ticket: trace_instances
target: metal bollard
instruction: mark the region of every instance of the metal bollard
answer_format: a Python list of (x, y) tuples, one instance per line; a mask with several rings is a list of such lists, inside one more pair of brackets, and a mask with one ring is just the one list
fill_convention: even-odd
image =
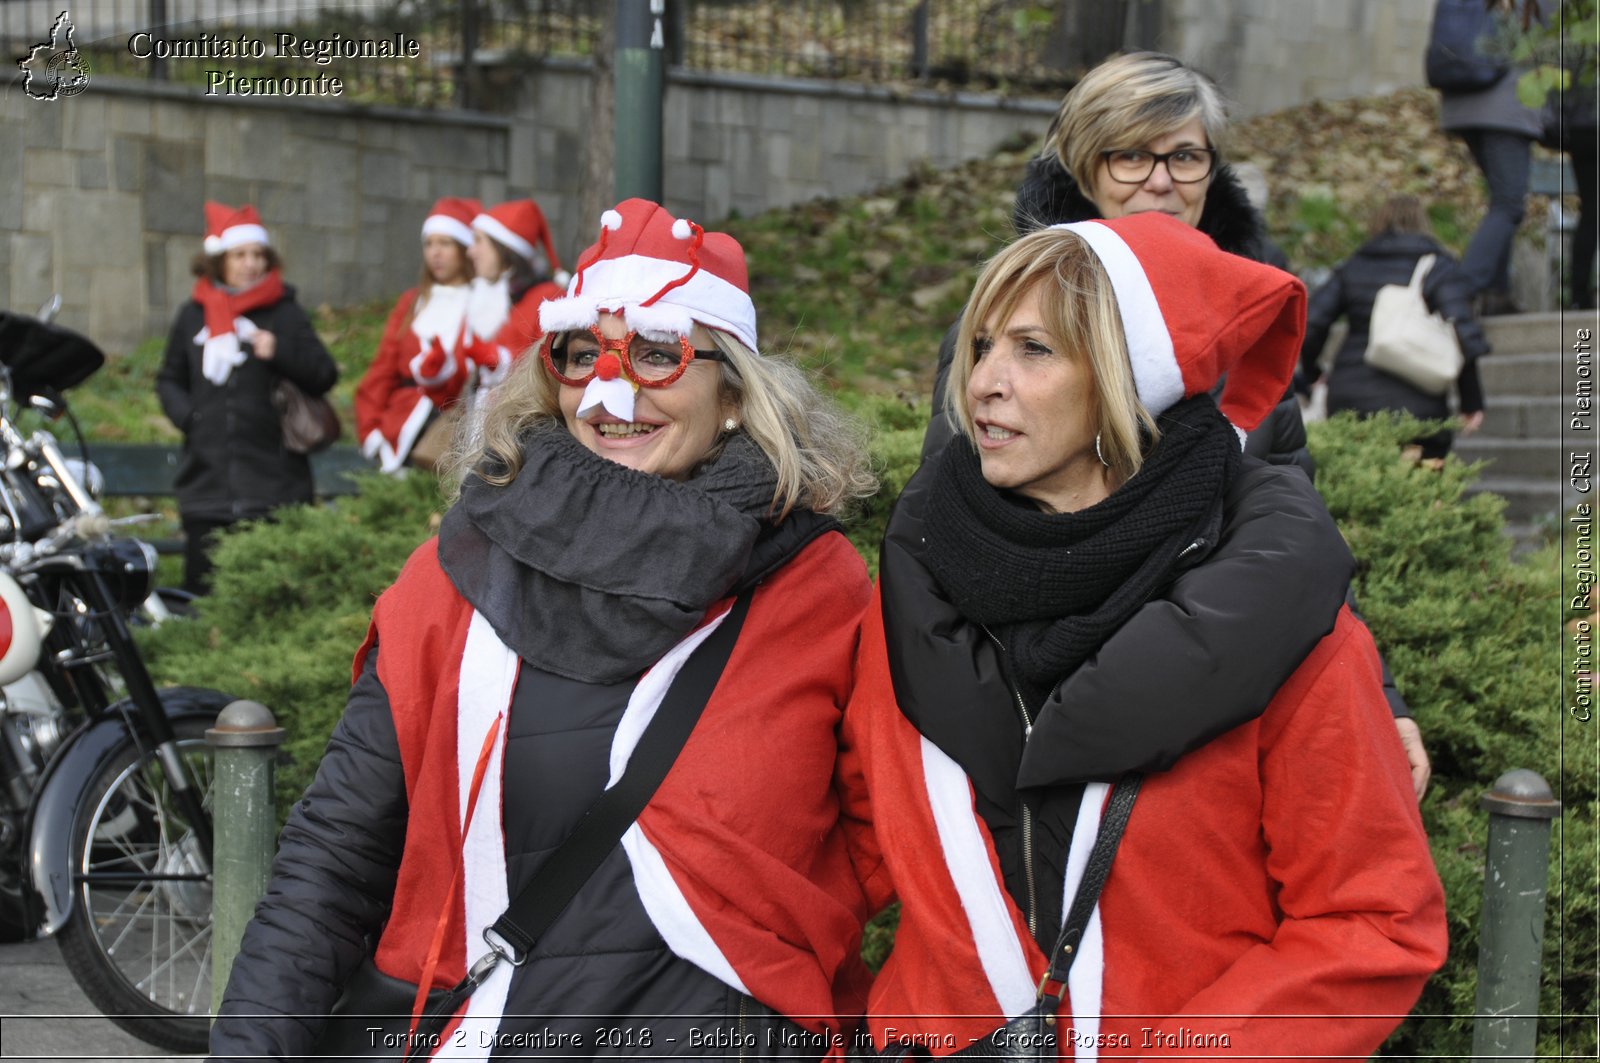
[(216, 752), (213, 791), (213, 833), (212, 1014), (217, 1012), (245, 927), (266, 889), (276, 842), (276, 814), (273, 790), (273, 764), (285, 734), (264, 704), (241, 699), (226, 705), (205, 737)]
[(1504, 773), (1480, 803), (1490, 814), (1487, 863), (1480, 932), (1473, 1058), (1493, 1057), (1497, 1060), (1533, 1059), (1536, 1041), (1551, 820), (1561, 814), (1561, 805), (1544, 779), (1532, 771), (1521, 769)]

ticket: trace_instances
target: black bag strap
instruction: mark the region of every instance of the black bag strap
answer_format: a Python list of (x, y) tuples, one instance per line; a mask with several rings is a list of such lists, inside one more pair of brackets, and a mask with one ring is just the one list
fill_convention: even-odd
[(1115, 784), (1100, 822), (1095, 841), (1057, 942), (1049, 958), (1049, 966), (1040, 984), (1040, 1000), (1046, 1005), (1046, 1014), (1054, 1014), (1059, 1005), (1069, 970), (1077, 956), (1080, 943), (1109, 873), (1142, 781), (1142, 774), (1129, 772)]
[(614, 848), (645, 807), (675, 762), (716, 686), (733, 649), (753, 597), (753, 589), (740, 594), (717, 628), (691, 653), (673, 681), (633, 751), (622, 777), (598, 798), (563, 844), (544, 861), (536, 875), (483, 935), (492, 948), (468, 972), (464, 980), (428, 1008), (417, 1025), (418, 1043), (427, 1041), (423, 1034), (437, 1032), (502, 959), (520, 967), (541, 937)]

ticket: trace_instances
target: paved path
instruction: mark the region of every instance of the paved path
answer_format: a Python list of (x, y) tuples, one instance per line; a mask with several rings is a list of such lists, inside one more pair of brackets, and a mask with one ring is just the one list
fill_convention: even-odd
[(128, 1034), (97, 1013), (78, 988), (62, 960), (56, 943), (47, 940), (0, 946), (0, 1060), (13, 1061), (75, 1060), (84, 1063), (119, 1063), (128, 1059), (162, 1063), (204, 1058), (199, 1056), (175, 1057)]

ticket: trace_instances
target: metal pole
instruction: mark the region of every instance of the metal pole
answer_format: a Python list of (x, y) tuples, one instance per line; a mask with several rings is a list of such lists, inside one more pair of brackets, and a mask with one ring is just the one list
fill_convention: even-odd
[(464, 0), (461, 6), (461, 58), (456, 93), (456, 106), (461, 109), (469, 109), (477, 103), (476, 83), (478, 74), (476, 53), (480, 35), (479, 13), (476, 0)]
[[(167, 13), (166, 0), (150, 0), (149, 11), (149, 23), (152, 34), (159, 38), (165, 38), (167, 27)], [(168, 73), (166, 61), (158, 55), (151, 57), (148, 67), (148, 77), (154, 80), (168, 80)]]
[(616, 0), (614, 187), (617, 200), (638, 197), (660, 202), (663, 196), (663, 148), (664, 34), (663, 17), (666, 0)]
[(912, 42), (912, 57), (911, 70), (912, 76), (920, 80), (927, 80), (929, 73), (929, 54), (928, 43), (929, 21), (929, 7), (928, 0), (920, 0), (913, 9), (911, 26)]
[(1562, 810), (1544, 779), (1532, 771), (1518, 769), (1502, 775), (1480, 804), (1490, 813), (1487, 862), (1480, 933), (1473, 1058), (1492, 1057), (1499, 1061), (1533, 1059), (1536, 1039), (1551, 822)]
[(245, 927), (266, 890), (276, 839), (276, 814), (273, 796), (273, 764), (285, 733), (266, 706), (244, 699), (227, 705), (205, 737), (215, 750), (212, 933), (212, 1014), (217, 1013)]

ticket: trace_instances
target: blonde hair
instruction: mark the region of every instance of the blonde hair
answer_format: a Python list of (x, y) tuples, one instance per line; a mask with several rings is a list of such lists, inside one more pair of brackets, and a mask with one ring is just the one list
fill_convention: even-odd
[(1065, 96), (1046, 136), (1042, 155), (1054, 154), (1087, 197), (1095, 187), (1095, 175), (1104, 151), (1122, 148), (1137, 148), (1154, 139), (1172, 133), (1198, 117), (1212, 148), (1220, 153), (1228, 122), (1225, 101), (1213, 80), (1170, 55), (1153, 52), (1136, 52), (1117, 56), (1092, 69)]
[(1374, 214), (1369, 226), (1368, 235), (1373, 238), (1386, 232), (1407, 233), (1429, 233), (1426, 215), (1421, 199), (1413, 195), (1404, 194), (1394, 196), (1383, 203)]
[(1090, 371), (1090, 415), (1098, 430), (1101, 456), (1120, 483), (1132, 477), (1141, 468), (1145, 448), (1160, 436), (1153, 416), (1138, 397), (1119, 312), (1111, 281), (1100, 261), (1078, 234), (1063, 229), (1042, 229), (1022, 237), (991, 259), (982, 270), (961, 321), (945, 401), (964, 434), (976, 443), (977, 431), (966, 395), (975, 362), (974, 343), (977, 336), (1002, 330), (1028, 292), (1037, 291), (1043, 326), (1067, 358), (1085, 361)]
[[(822, 514), (838, 514), (853, 500), (870, 496), (878, 489), (867, 452), (864, 428), (820, 393), (798, 367), (786, 361), (758, 355), (728, 333), (707, 329), (715, 347), (727, 357), (718, 364), (720, 398), (737, 409), (740, 426), (771, 462), (778, 476), (771, 512), (778, 519), (798, 505)], [(453, 498), (468, 471), (492, 484), (504, 485), (514, 480), (522, 465), (522, 444), (529, 432), (552, 424), (566, 430), (559, 403), (561, 385), (546, 371), (537, 345), (520, 357), (505, 381), (494, 390), (479, 432), (468, 427), (474, 418), (465, 416), (445, 468), (446, 490)], [(710, 463), (720, 454), (724, 438), (720, 437), (702, 460)]]

